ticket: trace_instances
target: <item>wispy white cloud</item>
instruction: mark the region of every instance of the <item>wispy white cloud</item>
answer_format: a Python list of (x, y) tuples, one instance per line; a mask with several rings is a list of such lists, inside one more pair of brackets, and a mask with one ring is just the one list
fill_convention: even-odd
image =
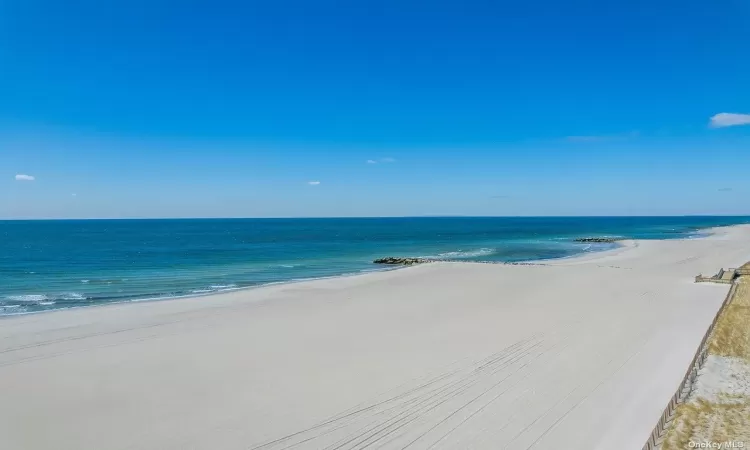
[(34, 181), (35, 179), (35, 177), (30, 175), (24, 174), (18, 174), (16, 175), (15, 176), (15, 180), (18, 181)]
[(321, 184), (321, 182), (319, 181), (309, 181), (308, 184), (312, 186), (316, 186)]
[(388, 157), (384, 158), (378, 159), (377, 160), (373, 159), (369, 159), (365, 162), (368, 164), (375, 164), (384, 163), (382, 164), (392, 163), (396, 162), (396, 159)]
[(709, 127), (714, 128), (718, 128), (734, 126), (745, 125), (750, 125), (750, 114), (724, 113), (724, 112), (715, 115), (711, 117), (709, 123)]

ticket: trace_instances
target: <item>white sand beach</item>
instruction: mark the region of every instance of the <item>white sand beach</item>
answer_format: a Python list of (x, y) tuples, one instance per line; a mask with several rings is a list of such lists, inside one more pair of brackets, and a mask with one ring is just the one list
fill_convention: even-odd
[(681, 380), (703, 336), (729, 289), (726, 285), (694, 284), (694, 276), (750, 261), (750, 225), (716, 229), (709, 238), (664, 241), (630, 241), (623, 249), (535, 266), (440, 263), (364, 275), (272, 286), (197, 298), (123, 304), (0, 318), (0, 449), (16, 450), (353, 449), (517, 449), (640, 450)]

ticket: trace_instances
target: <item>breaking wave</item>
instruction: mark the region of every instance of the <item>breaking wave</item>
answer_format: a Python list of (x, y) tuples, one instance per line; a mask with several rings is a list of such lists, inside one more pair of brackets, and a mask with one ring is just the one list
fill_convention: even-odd
[(470, 250), (462, 250), (447, 252), (440, 253), (436, 255), (424, 256), (424, 258), (443, 259), (462, 259), (475, 258), (484, 256), (488, 256), (496, 253), (498, 249), (490, 248), (480, 248), (482, 249)]

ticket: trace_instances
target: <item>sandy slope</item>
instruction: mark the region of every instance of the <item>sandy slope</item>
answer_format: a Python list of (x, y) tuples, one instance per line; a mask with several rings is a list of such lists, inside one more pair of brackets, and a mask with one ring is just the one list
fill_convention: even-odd
[(0, 319), (0, 449), (135, 449), (403, 449), (640, 449), (681, 379), (704, 332), (727, 292), (727, 286), (693, 284), (693, 276), (750, 260), (750, 226), (720, 229), (715, 236), (695, 240), (630, 242), (630, 248), (592, 257), (563, 260), (548, 266), (511, 266), (445, 263), (353, 277), (276, 286), (193, 299), (108, 306)]

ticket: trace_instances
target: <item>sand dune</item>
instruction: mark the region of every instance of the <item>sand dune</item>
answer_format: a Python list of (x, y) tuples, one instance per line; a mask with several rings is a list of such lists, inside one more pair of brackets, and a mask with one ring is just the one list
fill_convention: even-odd
[(717, 229), (711, 237), (689, 240), (628, 242), (624, 249), (536, 266), (441, 263), (351, 277), (274, 286), (192, 299), (108, 306), (0, 319), (0, 449), (98, 449), (368, 449), (640, 449), (677, 387), (703, 335), (727, 292), (728, 286), (693, 283), (693, 276), (750, 260), (750, 226)]

